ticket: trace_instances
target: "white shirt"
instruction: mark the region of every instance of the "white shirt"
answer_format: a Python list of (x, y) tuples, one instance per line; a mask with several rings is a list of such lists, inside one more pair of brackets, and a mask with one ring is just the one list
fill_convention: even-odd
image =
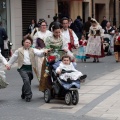
[(79, 71), (78, 70), (77, 71), (71, 62), (69, 65), (67, 65), (62, 62), (61, 62), (59, 66), (58, 68), (57, 66), (56, 72), (61, 71), (63, 69), (67, 71), (71, 70), (75, 72)]
[[(24, 50), (24, 57), (23, 64), (26, 65), (31, 65), (29, 54), (28, 50)], [(10, 65), (12, 65), (18, 58), (18, 50), (16, 50), (10, 59), (8, 63)], [(32, 48), (35, 55), (41, 57), (45, 56), (43, 55), (44, 51), (43, 50), (39, 50), (35, 48)]]
[(37, 31), (33, 37), (33, 45), (35, 48), (36, 44), (36, 39), (39, 38), (41, 38), (45, 43), (45, 41), (48, 36), (52, 36), (52, 32), (48, 30), (46, 30), (46, 32)]
[[(70, 39), (69, 30), (68, 29), (66, 30), (62, 29), (62, 34), (65, 39), (67, 42), (68, 43), (70, 43)], [(76, 45), (80, 43), (78, 43), (78, 38), (74, 32), (73, 30), (72, 32), (74, 40), (74, 44)]]

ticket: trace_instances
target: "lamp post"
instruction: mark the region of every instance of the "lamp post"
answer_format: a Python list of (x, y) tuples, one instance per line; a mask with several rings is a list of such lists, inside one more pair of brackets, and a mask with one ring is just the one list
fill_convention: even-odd
[(114, 2), (113, 5), (114, 5), (113, 8), (113, 25), (116, 25), (116, 0), (112, 1)]

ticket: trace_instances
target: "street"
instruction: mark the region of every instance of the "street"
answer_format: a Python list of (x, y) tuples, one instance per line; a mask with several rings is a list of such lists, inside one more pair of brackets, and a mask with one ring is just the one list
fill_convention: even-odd
[(43, 97), (45, 95), (40, 91), (38, 89), (38, 81), (34, 74), (34, 80), (32, 81), (32, 85), (33, 97), (31, 101), (32, 102), (25, 102), (25, 101), (21, 99), (21, 92), (22, 80), (18, 72), (16, 67), (13, 67), (10, 71), (6, 71), (6, 76), (9, 83), (8, 87), (5, 89), (1, 89), (0, 92), (0, 120), (120, 120), (120, 114), (119, 116), (120, 108), (119, 110), (120, 104), (120, 100), (119, 102), (120, 96), (120, 76), (119, 78), (120, 72), (120, 63), (116, 63), (114, 57), (115, 56), (106, 56), (105, 58), (101, 58), (99, 63), (92, 63), (93, 59), (88, 59), (85, 63), (79, 62), (77, 65), (77, 69), (81, 71), (83, 74), (87, 74), (88, 78), (87, 76), (86, 82), (81, 85), (81, 89), (79, 91), (79, 103), (75, 106), (73, 105), (69, 106), (65, 105), (65, 104), (64, 100), (51, 100), (50, 103), (46, 104)]

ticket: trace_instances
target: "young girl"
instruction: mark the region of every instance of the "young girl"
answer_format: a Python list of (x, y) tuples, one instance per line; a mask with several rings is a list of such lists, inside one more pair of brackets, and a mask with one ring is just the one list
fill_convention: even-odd
[(3, 69), (3, 63), (5, 65), (7, 69), (9, 69), (8, 64), (6, 60), (2, 55), (0, 51), (0, 89), (3, 88), (7, 88), (5, 87), (9, 84), (6, 82), (6, 78), (5, 73)]
[(79, 42), (80, 48), (79, 46), (78, 53), (76, 56), (77, 59), (79, 60), (80, 59), (85, 62), (86, 62), (86, 53), (85, 55), (86, 52), (87, 40), (86, 40), (84, 35), (82, 35), (82, 38)]
[(63, 56), (62, 59), (62, 61), (59, 66), (56, 70), (56, 73), (59, 74), (61, 79), (66, 81), (69, 82), (72, 80), (76, 80), (80, 79), (80, 82), (85, 82), (85, 80), (84, 80), (87, 76), (88, 75), (83, 75), (80, 71), (76, 70), (71, 62), (71, 60), (69, 56)]

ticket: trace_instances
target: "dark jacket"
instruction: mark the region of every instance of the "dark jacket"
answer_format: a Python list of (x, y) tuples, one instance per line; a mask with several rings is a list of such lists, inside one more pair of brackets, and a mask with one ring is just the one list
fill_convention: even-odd
[(91, 23), (92, 22), (88, 21), (84, 23), (84, 28), (85, 32), (87, 32), (88, 34), (91, 24)]
[(77, 18), (74, 22), (74, 32), (77, 33), (82, 33), (83, 27), (83, 23), (78, 19)]
[(4, 45), (4, 39), (5, 41), (8, 37), (6, 32), (4, 28), (0, 27), (0, 45)]
[(107, 20), (103, 20), (101, 23), (102, 28), (105, 28), (108, 21)]

